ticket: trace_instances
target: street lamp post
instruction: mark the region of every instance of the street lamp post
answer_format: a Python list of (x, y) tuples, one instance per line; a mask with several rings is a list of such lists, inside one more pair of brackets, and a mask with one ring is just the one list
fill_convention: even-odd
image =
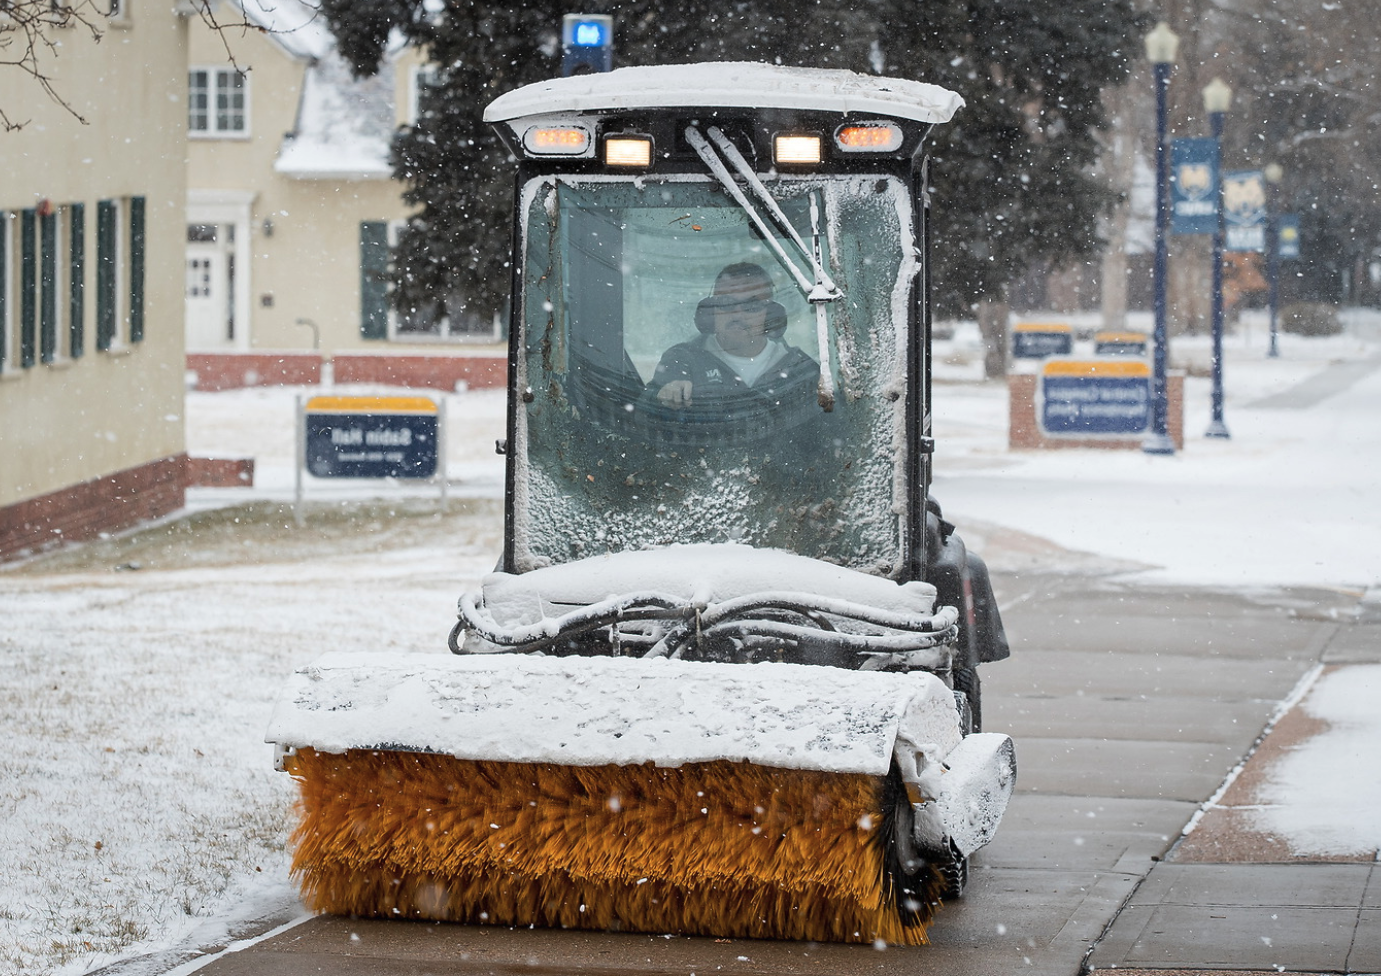
[(1278, 232), (1277, 201), (1278, 189), (1283, 177), (1283, 169), (1277, 162), (1266, 165), (1263, 173), (1267, 186), (1266, 216), (1267, 220), (1266, 237), (1269, 317), (1269, 342), (1268, 357), (1279, 357), (1278, 338)]
[(1167, 248), (1166, 239), (1170, 208), (1169, 191), (1169, 166), (1167, 136), (1168, 90), (1171, 71), (1177, 53), (1179, 38), (1162, 20), (1145, 38), (1146, 56), (1154, 67), (1156, 92), (1156, 192), (1157, 198), (1155, 236), (1154, 279), (1154, 358), (1151, 429), (1143, 441), (1143, 451), (1150, 454), (1175, 454), (1175, 445), (1168, 433), (1168, 411), (1167, 368), (1168, 334), (1166, 319)]
[(1216, 218), (1212, 242), (1212, 418), (1205, 437), (1229, 439), (1230, 435), (1224, 421), (1223, 358), (1224, 311), (1223, 306), (1223, 263), (1224, 223), (1221, 174), (1222, 142), (1225, 115), (1231, 103), (1232, 89), (1220, 79), (1216, 78), (1203, 89), (1204, 103), (1209, 119), (1218, 159), (1218, 170), (1215, 205)]

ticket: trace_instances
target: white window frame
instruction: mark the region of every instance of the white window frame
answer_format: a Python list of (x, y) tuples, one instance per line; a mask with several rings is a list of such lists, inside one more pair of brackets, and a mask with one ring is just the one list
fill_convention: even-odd
[(9, 376), (19, 371), (15, 360), (17, 350), (16, 335), (18, 322), (17, 297), (14, 287), (17, 277), (14, 270), (17, 258), (15, 248), (18, 236), (15, 231), (18, 221), (16, 211), (0, 211), (0, 236), (3, 240), (4, 261), (0, 265), (0, 287), (5, 297), (3, 314), (0, 318), (0, 351), (4, 352), (0, 360), (0, 376)]
[(54, 259), (54, 275), (51, 283), (54, 314), (54, 347), (52, 359), (44, 359), (42, 348), (42, 311), (45, 291), (42, 264), (42, 258), (45, 248), (42, 216), (37, 227), (37, 240), (39, 264), (36, 286), (36, 300), (39, 313), (39, 362), (44, 365), (53, 366), (69, 362), (71, 358), (70, 329), (71, 233), (71, 207), (59, 204), (52, 209), (54, 239), (51, 243)]
[[(251, 112), (250, 75), (232, 66), (216, 65), (193, 65), (188, 68), (187, 81), (188, 114), (187, 123), (188, 136), (192, 139), (248, 139), (251, 135)], [(242, 103), (240, 112), (241, 128), (223, 128), (220, 123), (220, 115), (217, 105), (223, 78), (236, 75), (242, 79), (241, 87)], [(195, 91), (204, 91), (206, 102), (204, 112), (206, 129), (194, 129), (192, 116)], [(192, 80), (194, 73), (205, 73), (207, 86), (203, 89), (194, 89)]]

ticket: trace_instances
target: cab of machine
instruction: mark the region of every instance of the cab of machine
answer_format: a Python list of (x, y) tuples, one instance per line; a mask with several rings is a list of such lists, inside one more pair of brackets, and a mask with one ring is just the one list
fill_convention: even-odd
[(917, 577), (928, 472), (928, 310), (925, 275), (924, 139), (931, 125), (949, 118), (960, 100), (941, 88), (838, 72), (756, 65), (633, 68), (530, 86), (496, 100), (486, 112), (518, 159), (508, 455), (509, 503), (505, 569), (518, 572), (604, 553), (686, 544), (732, 542), (777, 549), (902, 580)]

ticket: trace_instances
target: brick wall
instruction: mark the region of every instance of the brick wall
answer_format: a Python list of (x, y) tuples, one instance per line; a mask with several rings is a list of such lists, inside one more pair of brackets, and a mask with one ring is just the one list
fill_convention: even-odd
[[(462, 382), (471, 388), (503, 388), (507, 382), (507, 358), (504, 354), (444, 355), (335, 354), (329, 362), (334, 382), (454, 390)], [(216, 391), (256, 386), (320, 384), (328, 364), (319, 353), (204, 353), (186, 355), (186, 369), (195, 374), (195, 390)]]
[(63, 543), (87, 540), (166, 515), (184, 506), (188, 462), (185, 454), (159, 460), (0, 509), (0, 560), (11, 559), (55, 547)]
[[(1009, 449), (1014, 450), (1073, 448), (1142, 449), (1142, 439), (1072, 438), (1046, 438), (1041, 432), (1037, 417), (1036, 397), (1039, 377), (1033, 373), (1008, 375), (1009, 397)], [(1167, 376), (1167, 431), (1177, 450), (1184, 450), (1183, 372), (1170, 372)]]
[(255, 463), (253, 458), (219, 458), (189, 457), (187, 464), (187, 487), (252, 487), (254, 483), (254, 467)]
[(332, 359), (335, 383), (367, 383), (455, 390), (458, 382), (463, 382), (471, 388), (504, 388), (507, 383), (507, 357), (502, 355), (446, 356), (367, 355), (336, 354)]
[(185, 368), (196, 374), (195, 389), (203, 391), (215, 391), (256, 386), (319, 384), (321, 380), (322, 360), (321, 354), (275, 353), (256, 354), (187, 354)]

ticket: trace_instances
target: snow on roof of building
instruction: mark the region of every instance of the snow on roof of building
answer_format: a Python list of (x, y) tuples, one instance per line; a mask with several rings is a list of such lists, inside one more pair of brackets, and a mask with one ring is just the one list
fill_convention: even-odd
[(305, 69), (296, 133), (285, 139), (274, 167), (277, 172), (300, 179), (385, 179), (390, 178), (389, 149), (395, 126), (395, 95), (390, 58), (376, 75), (356, 79), (343, 59), (333, 49)]
[(932, 123), (947, 122), (964, 103), (962, 97), (947, 89), (921, 82), (867, 75), (845, 70), (791, 67), (749, 62), (718, 62), (702, 64), (624, 67), (607, 73), (584, 74), (538, 82), (501, 95), (486, 108), (484, 118), (490, 122), (506, 121), (526, 116), (615, 109), (720, 106), (824, 110), (844, 113), (885, 115)]
[(335, 45), (325, 17), (319, 6), (298, 0), (236, 0), (234, 8), (243, 14), (246, 22), (263, 30), (267, 36), (291, 55), (306, 58), (320, 58), (332, 51)]

